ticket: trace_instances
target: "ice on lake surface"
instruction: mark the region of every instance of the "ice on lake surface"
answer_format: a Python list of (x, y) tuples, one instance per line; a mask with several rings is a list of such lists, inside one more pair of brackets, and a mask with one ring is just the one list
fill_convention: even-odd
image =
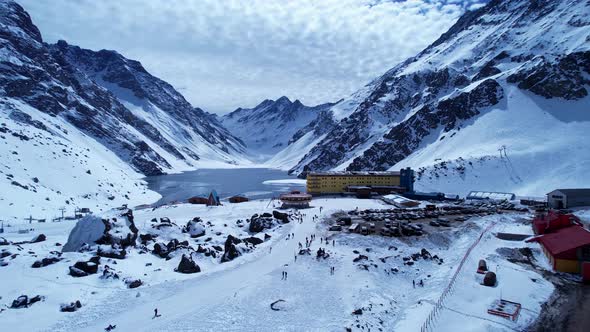
[(305, 191), (305, 182), (289, 175), (285, 171), (273, 169), (259, 168), (238, 168), (236, 169), (201, 169), (182, 173), (148, 177), (144, 178), (148, 183), (149, 188), (163, 195), (157, 204), (161, 204), (176, 201), (182, 201), (194, 196), (207, 196), (212, 190), (216, 190), (221, 199), (236, 195), (244, 195), (252, 199), (261, 199), (275, 197), (282, 193), (292, 190), (298, 190)]

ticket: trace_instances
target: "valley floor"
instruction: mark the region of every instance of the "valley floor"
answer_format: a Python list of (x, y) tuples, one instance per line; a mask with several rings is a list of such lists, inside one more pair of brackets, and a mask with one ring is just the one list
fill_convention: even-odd
[[(4, 309), (0, 314), (3, 329), (14, 331), (101, 331), (110, 324), (117, 325), (116, 331), (341, 331), (345, 329), (370, 331), (419, 331), (470, 246), (483, 234), (458, 275), (456, 285), (447, 297), (432, 330), (441, 331), (499, 331), (522, 330), (534, 322), (555, 288), (536, 271), (510, 262), (495, 249), (531, 247), (538, 266), (549, 267), (537, 244), (500, 240), (492, 233), (499, 232), (528, 234), (532, 233), (522, 214), (502, 214), (475, 218), (458, 226), (420, 237), (390, 238), (327, 231), (326, 221), (334, 212), (351, 209), (388, 208), (382, 201), (332, 198), (314, 200), (312, 209), (302, 210), (303, 221), (280, 225), (267, 232), (272, 238), (232, 261), (219, 264), (216, 259), (200, 257), (198, 263), (204, 271), (190, 276), (173, 272), (181, 256), (168, 261), (151, 254), (130, 253), (126, 259), (106, 262), (124, 277), (141, 278), (145, 285), (130, 290), (120, 281), (99, 279), (99, 274), (74, 279), (67, 274), (68, 266), (77, 260), (90, 257), (88, 253), (63, 253), (65, 260), (43, 268), (31, 269), (30, 264), (54, 250), (60, 250), (56, 242), (65, 243), (73, 222), (34, 224), (35, 232), (47, 235), (46, 242), (1, 247), (20, 254), (0, 269), (0, 302), (7, 305), (19, 295), (43, 295), (45, 300), (24, 309)], [(213, 224), (208, 231), (214, 243), (220, 243), (229, 234), (246, 234), (246, 230), (236, 227), (236, 220), (249, 218), (253, 213), (272, 212), (272, 203), (260, 200), (217, 207), (182, 205), (135, 211), (135, 221), (142, 234), (147, 229), (152, 218), (168, 217), (179, 225), (197, 216)], [(524, 309), (516, 322), (486, 314), (487, 307), (499, 297), (521, 303)], [(475, 271), (479, 259), (486, 259), (491, 270), (498, 273), (497, 287), (484, 287)], [(413, 266), (405, 265), (402, 258), (420, 252), (422, 247), (444, 259), (440, 266), (433, 260), (418, 259)], [(84, 306), (75, 313), (59, 313), (59, 304), (80, 300)], [(296, 255), (299, 241), (303, 244), (313, 233), (316, 237), (311, 246), (312, 255)], [(4, 237), (11, 241), (29, 240), (34, 234), (4, 233)], [(324, 247), (330, 257), (316, 260), (315, 251)], [(277, 304), (278, 311), (271, 310), (270, 304), (278, 300), (285, 300)], [(155, 307), (162, 316), (153, 319)], [(282, 271), (288, 272), (287, 280), (282, 280)], [(368, 257), (353, 263), (360, 254)], [(287, 240), (287, 234), (295, 233), (295, 238)], [(418, 286), (419, 279), (424, 281), (424, 287)], [(352, 314), (360, 308), (363, 314)], [(336, 268), (331, 276), (330, 267)]]

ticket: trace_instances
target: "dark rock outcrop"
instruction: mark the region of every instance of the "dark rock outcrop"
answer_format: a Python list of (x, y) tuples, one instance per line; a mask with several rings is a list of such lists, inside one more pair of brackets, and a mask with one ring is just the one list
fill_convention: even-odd
[(81, 302), (78, 299), (77, 301), (67, 304), (61, 304), (60, 307), (60, 311), (63, 312), (74, 312), (81, 308), (82, 306)]
[(240, 256), (241, 256), (241, 252), (237, 249), (236, 244), (242, 243), (241, 242), (241, 240), (231, 235), (228, 235), (224, 245), (224, 253), (221, 258), (221, 263), (231, 261)]
[(46, 240), (46, 236), (44, 234), (40, 234), (38, 235), (31, 240), (30, 243), (37, 243), (42, 242)]
[(175, 270), (175, 271), (180, 273), (189, 274), (201, 272), (201, 270), (198, 264), (193, 260), (191, 256), (188, 256), (183, 254), (178, 266)]
[(243, 242), (253, 244), (251, 245), (255, 245), (255, 246), (264, 242), (262, 239), (255, 237), (248, 237), (243, 239)]

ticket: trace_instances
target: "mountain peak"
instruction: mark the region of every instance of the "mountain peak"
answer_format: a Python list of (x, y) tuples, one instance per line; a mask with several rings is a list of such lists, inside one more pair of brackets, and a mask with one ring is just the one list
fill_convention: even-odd
[(281, 97), (275, 101), (275, 103), (282, 104), (291, 104), (291, 102), (289, 98), (285, 96), (283, 96)]
[(38, 42), (43, 42), (41, 34), (39, 30), (36, 25), (34, 25), (29, 14), (24, 10), (24, 8), (17, 3), (13, 1), (0, 1), (0, 22), (6, 24), (7, 26), (11, 26), (19, 28), (23, 32), (30, 37)]

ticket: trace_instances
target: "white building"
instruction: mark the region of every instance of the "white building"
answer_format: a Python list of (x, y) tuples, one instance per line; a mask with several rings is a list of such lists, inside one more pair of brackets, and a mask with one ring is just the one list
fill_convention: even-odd
[(590, 188), (585, 189), (557, 189), (547, 194), (547, 198), (548, 206), (552, 208), (562, 209), (575, 207), (580, 206), (590, 206)]

